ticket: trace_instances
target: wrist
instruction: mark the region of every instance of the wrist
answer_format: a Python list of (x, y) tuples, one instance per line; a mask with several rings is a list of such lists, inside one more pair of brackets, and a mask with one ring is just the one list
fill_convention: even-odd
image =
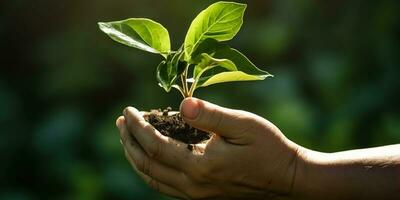
[(323, 180), (321, 183), (320, 176), (321, 168), (323, 168), (324, 159), (329, 155), (327, 154), (310, 150), (303, 147), (299, 146), (297, 153), (297, 157), (296, 172), (293, 181), (292, 197), (295, 199), (316, 199), (325, 198), (319, 196), (321, 189), (325, 187), (322, 184), (326, 183)]

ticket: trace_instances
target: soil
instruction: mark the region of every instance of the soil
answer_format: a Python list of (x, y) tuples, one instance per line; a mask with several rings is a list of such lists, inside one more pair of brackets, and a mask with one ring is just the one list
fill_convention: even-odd
[(179, 113), (170, 114), (172, 109), (169, 107), (162, 111), (161, 109), (157, 110), (152, 110), (148, 113), (144, 115), (145, 120), (151, 124), (162, 134), (166, 136), (170, 137), (188, 144), (187, 148), (190, 150), (193, 150), (193, 144), (197, 144), (205, 141), (211, 138), (211, 134), (198, 129), (192, 127), (183, 121), (183, 120)]

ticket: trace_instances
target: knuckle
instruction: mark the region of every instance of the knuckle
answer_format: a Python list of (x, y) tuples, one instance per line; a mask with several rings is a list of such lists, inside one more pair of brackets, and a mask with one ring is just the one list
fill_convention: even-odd
[(155, 140), (154, 139), (151, 143), (151, 145), (149, 147), (148, 153), (150, 158), (157, 159), (161, 157), (162, 151), (162, 145), (159, 141)]
[(250, 122), (254, 120), (254, 118), (253, 114), (250, 113), (245, 111), (240, 110), (236, 110), (236, 119), (239, 121), (246, 122)]
[(223, 120), (223, 114), (217, 110), (215, 109), (214, 108), (211, 112), (211, 116), (207, 119), (209, 120), (208, 123), (212, 127), (209, 127), (213, 130), (215, 130), (219, 128)]
[(146, 158), (147, 159), (144, 159), (140, 162), (138, 162), (137, 169), (143, 173), (149, 176), (151, 176), (152, 172), (152, 164), (150, 160)]
[(127, 135), (123, 135), (120, 140), (121, 140), (122, 144), (124, 145), (128, 144), (129, 141), (130, 143), (130, 139)]
[(144, 168), (145, 162), (143, 160), (141, 161), (134, 160), (138, 171), (143, 172), (144, 172)]
[(148, 123), (144, 121), (138, 121), (137, 125), (135, 127), (136, 131), (137, 130), (149, 131), (153, 129), (151, 125), (151, 124)]
[(149, 135), (149, 143), (145, 148), (146, 151), (150, 158), (156, 159), (160, 157), (162, 153), (163, 146), (156, 134), (155, 129), (151, 124), (144, 124), (142, 130), (143, 128), (144, 133), (142, 134), (147, 134), (148, 137)]
[(141, 129), (148, 131), (153, 131), (155, 130), (153, 126), (150, 124), (144, 121), (140, 121), (140, 122), (139, 124)]
[(147, 162), (144, 168), (144, 173), (150, 176), (152, 176), (152, 165), (150, 160), (148, 159), (144, 159), (148, 161)]
[(244, 111), (239, 111), (235, 118), (240, 123), (236, 123), (237, 127), (235, 127), (235, 131), (236, 129), (238, 133), (239, 132), (245, 133), (251, 131), (252, 129), (256, 129), (259, 128), (255, 115)]
[(160, 192), (160, 187), (158, 182), (154, 179), (150, 177), (148, 181), (147, 182), (148, 185), (153, 189), (158, 192)]

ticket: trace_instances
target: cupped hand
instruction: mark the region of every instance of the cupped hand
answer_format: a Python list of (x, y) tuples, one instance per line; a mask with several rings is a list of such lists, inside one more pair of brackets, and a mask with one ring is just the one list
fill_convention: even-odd
[(192, 151), (188, 150), (187, 145), (162, 135), (152, 126), (145, 121), (141, 113), (133, 107), (126, 108), (117, 122), (126, 157), (137, 172), (151, 187), (160, 192), (173, 197), (184, 199), (262, 199), (286, 197), (291, 197), (296, 173), (299, 147), (284, 136), (278, 128), (265, 119), (249, 112), (225, 108), (194, 98), (187, 98), (182, 102), (180, 110), (183, 118), (190, 125), (202, 130), (214, 133), (214, 135), (207, 143), (195, 145)]

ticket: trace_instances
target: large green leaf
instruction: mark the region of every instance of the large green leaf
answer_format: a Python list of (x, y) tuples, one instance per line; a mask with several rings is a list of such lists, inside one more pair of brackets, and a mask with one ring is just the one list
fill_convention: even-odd
[[(241, 53), (235, 49), (229, 47), (225, 45), (221, 45), (215, 52), (212, 59), (208, 58), (208, 62), (203, 61), (196, 66), (194, 72), (197, 83), (196, 88), (224, 82), (241, 81), (262, 80), (273, 75), (258, 68), (246, 57)], [(234, 64), (235, 68), (232, 67), (230, 68), (226, 66), (230, 66), (225, 62), (229, 61)], [(217, 61), (225, 61), (223, 62), (215, 62)]]
[(183, 51), (181, 47), (177, 52), (170, 53), (165, 61), (163, 61), (158, 65), (157, 70), (157, 79), (159, 83), (160, 86), (164, 88), (165, 91), (169, 92), (172, 86), (174, 85), (177, 78), (179, 76), (183, 73), (186, 63), (182, 61), (181, 60), (183, 53)]
[(157, 53), (162, 54), (165, 58), (170, 51), (170, 39), (168, 31), (160, 24), (149, 19), (141, 18), (133, 18), (125, 20), (112, 22), (98, 22), (99, 28), (111, 38), (116, 41), (125, 45), (136, 48), (153, 53)]
[(247, 5), (233, 2), (218, 2), (213, 4), (206, 9), (201, 12), (193, 21), (190, 26), (184, 42), (185, 56), (185, 60), (188, 61), (190, 60), (193, 52), (199, 44), (203, 41), (208, 38), (212, 38), (218, 41), (226, 41), (232, 39), (236, 35), (240, 28), (243, 22), (243, 15)]
[(188, 61), (192, 64), (197, 64), (201, 62), (204, 62), (204, 56), (201, 54), (205, 53), (211, 55), (215, 54), (218, 48), (221, 48), (222, 44), (214, 39), (210, 38), (208, 38), (206, 39), (200, 43), (199, 44), (192, 54), (192, 58)]

